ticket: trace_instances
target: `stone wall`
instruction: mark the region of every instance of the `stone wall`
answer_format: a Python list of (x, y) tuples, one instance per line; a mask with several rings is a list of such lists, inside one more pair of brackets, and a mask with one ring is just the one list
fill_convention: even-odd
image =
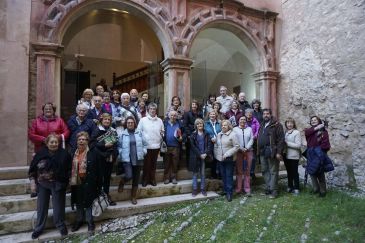
[(337, 186), (343, 186), (356, 187), (365, 191), (365, 64), (365, 49), (364, 45), (365, 35), (365, 0), (340, 0), (326, 1), (314, 0), (310, 1), (294, 0), (282, 1), (282, 12), (280, 16), (282, 21), (281, 36), (281, 45), (278, 51), (279, 68), (281, 73), (281, 78), (278, 95), (281, 121), (290, 116), (295, 118), (300, 129), (308, 127), (309, 117), (315, 114), (329, 121), (329, 130), (332, 147), (330, 154), (336, 165), (336, 170), (328, 175), (330, 182)]
[(1, 113), (0, 124), (1, 129), (0, 136), (1, 145), (0, 156), (0, 162), (1, 166), (27, 165), (27, 147), (28, 107), (28, 74), (29, 68), (28, 64), (30, 24), (31, 1), (17, 0), (0, 0), (0, 80), (1, 84), (0, 95), (0, 115)]

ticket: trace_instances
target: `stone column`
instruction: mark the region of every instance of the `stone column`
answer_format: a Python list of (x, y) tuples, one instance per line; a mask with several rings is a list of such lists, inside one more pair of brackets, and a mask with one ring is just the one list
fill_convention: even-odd
[(279, 72), (271, 71), (261, 71), (263, 72), (254, 73), (253, 76), (255, 80), (256, 88), (256, 97), (261, 100), (262, 104), (262, 108), (271, 108), (274, 116), (277, 116), (277, 110), (278, 112), (277, 105), (277, 89), (276, 91), (278, 76), (279, 78)]
[(53, 102), (57, 107), (57, 112), (59, 116), (61, 108), (60, 104), (61, 90), (61, 86), (60, 82), (61, 76), (61, 64), (60, 55), (63, 49), (62, 45), (51, 43), (33, 43), (32, 45), (35, 51), (36, 63), (36, 77), (36, 115), (41, 114), (41, 109), (43, 104), (47, 102)]
[(190, 80), (190, 71), (192, 63), (193, 63), (191, 59), (185, 58), (168, 58), (161, 62), (162, 68), (164, 72), (164, 95), (165, 93), (164, 106), (165, 108), (170, 104), (172, 97), (176, 95), (180, 97), (182, 101), (184, 109), (187, 110), (189, 109), (190, 101), (190, 85), (191, 87)]

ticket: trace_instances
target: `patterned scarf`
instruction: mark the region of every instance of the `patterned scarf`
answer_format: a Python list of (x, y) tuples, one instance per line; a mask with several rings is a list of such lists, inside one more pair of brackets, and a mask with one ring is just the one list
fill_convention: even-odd
[(74, 155), (72, 163), (72, 172), (70, 180), (70, 185), (80, 185), (81, 183), (80, 176), (78, 175), (82, 174), (86, 174), (87, 162), (87, 154), (89, 150), (88, 146), (83, 152), (82, 150), (82, 152), (77, 149)]

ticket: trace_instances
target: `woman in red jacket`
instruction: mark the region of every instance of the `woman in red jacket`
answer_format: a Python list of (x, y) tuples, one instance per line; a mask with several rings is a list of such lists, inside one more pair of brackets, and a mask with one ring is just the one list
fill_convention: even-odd
[(29, 138), (34, 144), (34, 149), (37, 153), (45, 144), (45, 140), (48, 135), (52, 133), (56, 134), (61, 145), (63, 141), (68, 139), (70, 133), (68, 128), (66, 124), (63, 119), (55, 115), (56, 107), (51, 103), (45, 103), (42, 107), (43, 114), (39, 116), (33, 121), (28, 133), (29, 134)]

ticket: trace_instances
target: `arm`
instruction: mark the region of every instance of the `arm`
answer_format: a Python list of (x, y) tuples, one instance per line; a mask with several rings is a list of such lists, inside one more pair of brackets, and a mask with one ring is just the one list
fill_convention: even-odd
[(328, 130), (324, 130), (322, 134), (321, 145), (320, 145), (322, 150), (326, 151), (326, 152), (330, 150), (331, 146), (330, 145), (329, 139), (329, 135), (327, 131)]
[(64, 137), (65, 141), (69, 138), (70, 134), (70, 130), (68, 128), (66, 124), (61, 117), (60, 119), (59, 117), (60, 121), (62, 134)]
[(294, 138), (294, 142), (292, 142), (286, 141), (287, 146), (290, 148), (296, 149), (300, 149), (301, 147), (301, 137), (299, 131), (295, 134)]
[(249, 129), (250, 133), (250, 139), (246, 146), (246, 147), (248, 150), (252, 149), (253, 144), (254, 140), (254, 136), (252, 130), (253, 129)]
[[(228, 149), (224, 154), (223, 157), (226, 158), (232, 156), (238, 151), (240, 147), (239, 143), (235, 134), (232, 134), (231, 138), (232, 140), (232, 148)], [(232, 130), (231, 134), (233, 132)]]
[(29, 138), (33, 143), (42, 144), (44, 142), (45, 138), (44, 136), (38, 135), (36, 131), (37, 131), (37, 122), (35, 119), (32, 123), (31, 127), (30, 127), (28, 132)]

